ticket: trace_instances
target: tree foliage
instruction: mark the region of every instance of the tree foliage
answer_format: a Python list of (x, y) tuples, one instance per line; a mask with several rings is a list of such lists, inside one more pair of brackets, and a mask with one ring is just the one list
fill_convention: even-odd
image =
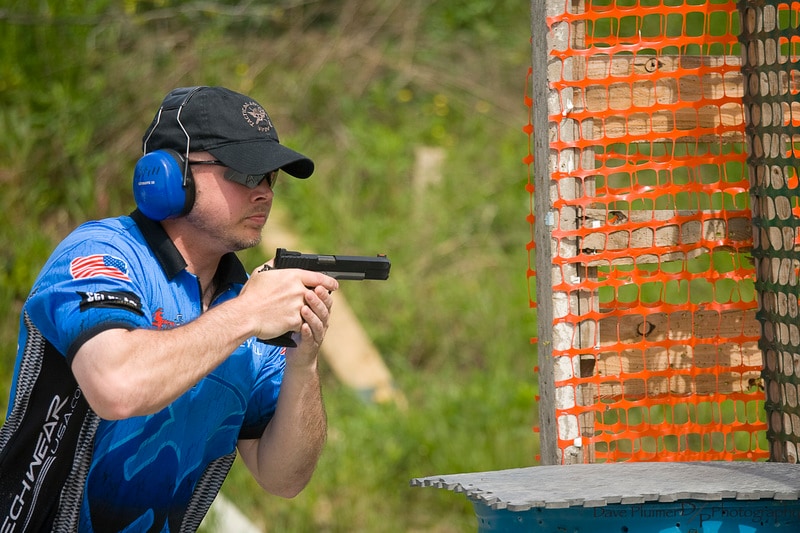
[[(1, 401), (5, 401), (15, 348), (19, 309), (39, 269), (57, 241), (84, 219), (128, 213), (133, 207), (129, 176), (141, 149), (141, 137), (163, 95), (176, 86), (219, 84), (252, 95), (266, 106), (285, 143), (313, 156), (318, 170), (309, 182), (280, 181), (276, 202), (289, 212), (295, 228), (317, 252), (388, 253), (394, 262), (389, 283), (347, 286), (347, 295), (411, 402), (410, 411), (365, 405), (331, 378), (326, 384), (332, 437), (316, 480), (298, 499), (288, 502), (266, 500), (237, 469), (226, 488), (256, 521), (283, 525), (282, 530), (393, 530), (458, 530), (471, 521), (468, 506), (456, 496), (427, 494), (419, 489), (401, 493), (412, 476), (523, 465), (534, 461), (531, 325), (526, 282), (527, 205), (523, 95), (529, 52), (529, 7), (527, 2), (476, 0), (467, 3), (387, 0), (294, 1), (104, 0), (8, 0), (0, 10), (0, 290)], [(418, 148), (437, 147), (446, 154), (441, 177), (421, 192), (414, 188)]]

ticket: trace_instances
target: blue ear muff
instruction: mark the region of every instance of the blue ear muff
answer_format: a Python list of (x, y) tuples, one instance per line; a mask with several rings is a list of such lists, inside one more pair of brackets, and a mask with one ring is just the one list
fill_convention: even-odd
[(184, 215), (190, 211), (194, 203), (195, 189), (192, 176), (184, 157), (174, 150), (163, 149), (151, 152), (140, 158), (134, 169), (133, 186), (134, 198), (139, 209), (148, 218), (159, 221)]

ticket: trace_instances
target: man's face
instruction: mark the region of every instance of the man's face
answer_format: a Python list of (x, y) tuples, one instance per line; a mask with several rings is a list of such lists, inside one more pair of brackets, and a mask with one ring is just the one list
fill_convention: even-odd
[(211, 239), (227, 251), (236, 251), (255, 246), (260, 242), (262, 230), (271, 210), (273, 195), (268, 179), (263, 180), (252, 188), (229, 180), (225, 178), (226, 167), (220, 165), (202, 164), (191, 165), (193, 161), (210, 160), (214, 157), (206, 153), (195, 153), (189, 158), (196, 187), (196, 195), (194, 207), (186, 218), (198, 231), (204, 234), (195, 236)]

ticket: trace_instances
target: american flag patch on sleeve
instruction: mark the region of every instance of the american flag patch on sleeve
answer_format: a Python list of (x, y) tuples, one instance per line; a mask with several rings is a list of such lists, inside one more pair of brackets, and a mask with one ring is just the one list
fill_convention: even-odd
[(89, 255), (91, 256), (80, 257), (73, 259), (70, 264), (70, 273), (73, 279), (79, 279), (95, 277), (108, 277), (125, 281), (129, 281), (127, 264), (124, 260), (110, 255), (102, 254)]

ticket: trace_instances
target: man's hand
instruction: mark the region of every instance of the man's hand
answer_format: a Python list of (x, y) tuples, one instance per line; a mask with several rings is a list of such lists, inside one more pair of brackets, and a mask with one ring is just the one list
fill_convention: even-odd
[(303, 321), (298, 332), (293, 335), (297, 343), (297, 347), (291, 350), (291, 356), (287, 358), (287, 364), (298, 364), (302, 365), (314, 363), (328, 328), (328, 324), (333, 300), (330, 291), (323, 286), (318, 286), (313, 290), (308, 290), (305, 295), (305, 304), (301, 310), (301, 314)]
[(247, 303), (247, 318), (251, 323), (253, 334), (259, 338), (267, 339), (277, 337), (286, 332), (298, 332), (297, 338), (304, 343), (316, 345), (315, 354), (326, 333), (330, 307), (333, 303), (329, 293), (338, 289), (338, 281), (321, 273), (298, 269), (278, 269), (268, 270), (258, 267), (254, 271), (238, 297)]

